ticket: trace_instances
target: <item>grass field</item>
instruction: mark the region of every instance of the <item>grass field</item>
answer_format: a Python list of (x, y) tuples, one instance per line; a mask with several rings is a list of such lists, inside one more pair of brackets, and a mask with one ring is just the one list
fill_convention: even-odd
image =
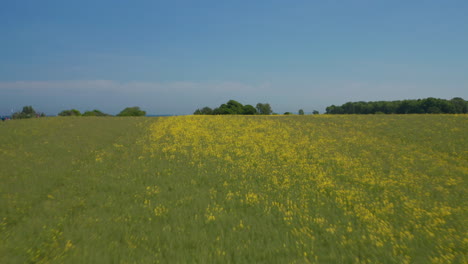
[(334, 263), (468, 263), (467, 199), (468, 157), (468, 115), (360, 115), (338, 116), (320, 115), (314, 116), (190, 116), (154, 118), (82, 117), (17, 120), (0, 123), (0, 263)]

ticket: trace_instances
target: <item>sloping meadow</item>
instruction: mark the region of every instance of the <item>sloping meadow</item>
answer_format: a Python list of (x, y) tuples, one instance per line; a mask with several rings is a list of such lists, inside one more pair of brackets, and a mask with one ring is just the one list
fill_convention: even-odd
[[(8, 136), (1, 141), (1, 230), (0, 261), (39, 262), (153, 262), (316, 263), (466, 263), (467, 241), (466, 221), (467, 217), (466, 184), (468, 173), (468, 119), (466, 115), (407, 115), (321, 116), (188, 116), (157, 118), (64, 118), (11, 122), (0, 127)], [(37, 140), (27, 139), (32, 132)]]

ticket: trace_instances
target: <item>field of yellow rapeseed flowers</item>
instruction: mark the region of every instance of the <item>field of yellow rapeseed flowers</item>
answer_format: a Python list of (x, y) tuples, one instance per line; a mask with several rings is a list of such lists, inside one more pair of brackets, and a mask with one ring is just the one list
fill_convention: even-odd
[[(148, 148), (169, 160), (184, 161), (194, 167), (193, 181), (210, 175), (210, 201), (206, 207), (206, 222), (220, 221), (226, 237), (243, 228), (223, 222), (233, 222), (249, 228), (253, 239), (241, 240), (237, 247), (253, 247), (262, 250), (262, 244), (253, 240), (271, 237), (255, 233), (256, 226), (275, 222), (269, 227), (272, 232), (277, 232), (276, 224), (283, 227), (279, 239), (289, 243), (269, 248), (272, 254), (286, 254), (297, 260), (301, 257), (312, 262), (344, 262), (445, 263), (465, 261), (467, 237), (463, 222), (466, 217), (465, 186), (468, 173), (468, 146), (462, 133), (468, 132), (466, 117), (386, 116), (265, 117), (223, 116), (212, 117), (189, 116), (163, 119), (151, 125), (151, 144)], [(258, 219), (243, 219), (239, 212), (252, 211)]]
[[(316, 116), (187, 116), (160, 118), (64, 118), (11, 122), (0, 127), (7, 137), (0, 140), (0, 179), (3, 183), (0, 189), (0, 262), (73, 262), (165, 263), (169, 262), (264, 263), (466, 263), (468, 247), (466, 187), (468, 172), (468, 117), (464, 115), (360, 115), (337, 116), (320, 115)], [(38, 141), (27, 138), (33, 133)], [(21, 166), (15, 171), (12, 166)]]

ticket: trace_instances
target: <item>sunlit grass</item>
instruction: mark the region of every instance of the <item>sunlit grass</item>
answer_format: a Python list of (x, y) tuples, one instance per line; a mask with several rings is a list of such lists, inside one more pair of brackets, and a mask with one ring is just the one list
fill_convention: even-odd
[(466, 217), (466, 180), (468, 173), (468, 118), (463, 115), (321, 116), (194, 116), (159, 118), (54, 118), (5, 122), (1, 124), (0, 153), (0, 262), (117, 263), (191, 262), (282, 263), (466, 263), (467, 242)]

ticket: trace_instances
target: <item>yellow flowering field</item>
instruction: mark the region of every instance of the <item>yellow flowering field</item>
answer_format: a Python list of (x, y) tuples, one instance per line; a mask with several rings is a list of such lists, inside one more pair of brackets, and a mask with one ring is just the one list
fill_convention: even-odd
[(0, 221), (0, 262), (115, 263), (402, 263), (466, 263), (468, 248), (466, 185), (468, 173), (468, 115), (353, 115), (341, 116), (319, 115), (315, 116), (187, 116), (156, 118), (52, 118), (41, 120), (17, 121), (0, 125), (3, 137), (0, 141)]

